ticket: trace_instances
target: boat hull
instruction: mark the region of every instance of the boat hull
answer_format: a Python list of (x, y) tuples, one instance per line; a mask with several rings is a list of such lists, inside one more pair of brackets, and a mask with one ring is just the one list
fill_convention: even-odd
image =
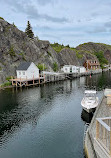
[(82, 108), (88, 113), (90, 113), (95, 112), (96, 108), (92, 108), (88, 109), (84, 107)]

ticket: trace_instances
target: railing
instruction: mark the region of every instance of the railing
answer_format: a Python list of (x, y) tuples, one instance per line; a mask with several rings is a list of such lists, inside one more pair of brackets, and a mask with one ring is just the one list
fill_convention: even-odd
[(111, 157), (111, 117), (107, 117), (105, 118), (97, 118), (96, 121), (96, 139), (105, 150)]

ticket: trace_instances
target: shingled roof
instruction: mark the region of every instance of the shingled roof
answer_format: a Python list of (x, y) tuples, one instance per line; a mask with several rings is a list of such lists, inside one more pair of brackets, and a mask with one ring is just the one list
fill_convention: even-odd
[(30, 66), (32, 62), (25, 62), (21, 63), (18, 67), (17, 70), (27, 70), (29, 66)]

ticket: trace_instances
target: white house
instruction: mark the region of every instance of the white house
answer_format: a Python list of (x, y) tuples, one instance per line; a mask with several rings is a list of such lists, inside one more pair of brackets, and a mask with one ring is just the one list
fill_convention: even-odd
[(62, 69), (61, 70), (65, 73), (78, 73), (79, 69), (79, 68), (74, 65), (64, 65)]
[(39, 76), (39, 70), (37, 66), (32, 62), (24, 62), (20, 64), (16, 71), (17, 75), (17, 78), (22, 78), (20, 79), (27, 78), (27, 79), (38, 78)]
[(61, 70), (65, 73), (82, 73), (86, 72), (86, 71), (85, 67), (72, 65), (64, 65), (62, 69)]
[(79, 67), (79, 72), (82, 73), (86, 72), (86, 68), (82, 66)]

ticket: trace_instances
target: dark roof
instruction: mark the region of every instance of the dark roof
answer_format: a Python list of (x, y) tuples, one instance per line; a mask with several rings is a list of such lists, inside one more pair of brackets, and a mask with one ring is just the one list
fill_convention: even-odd
[(17, 70), (27, 70), (30, 65), (31, 65), (31, 62), (25, 62), (21, 63), (18, 67)]

